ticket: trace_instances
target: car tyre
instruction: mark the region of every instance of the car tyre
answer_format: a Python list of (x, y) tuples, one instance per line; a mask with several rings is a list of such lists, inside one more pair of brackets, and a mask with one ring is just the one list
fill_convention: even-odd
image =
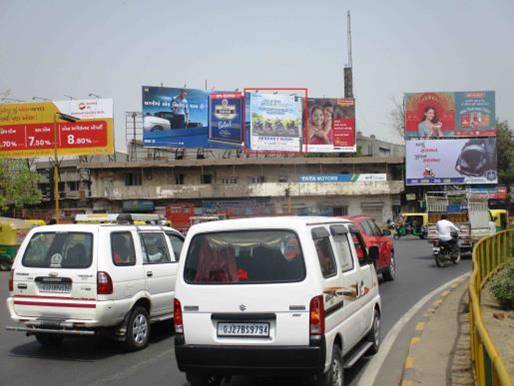
[(330, 363), (330, 367), (328, 371), (317, 376), (316, 381), (314, 384), (316, 386), (344, 386), (344, 367), (343, 362), (342, 351), (340, 347), (336, 344), (334, 344), (332, 352), (332, 358)]
[(144, 307), (138, 306), (133, 309), (129, 318), (124, 342), (128, 351), (135, 351), (143, 349), (148, 345), (150, 334), (150, 325), (148, 311)]
[(150, 131), (153, 132), (162, 131), (165, 129), (161, 126), (155, 126), (153, 127), (152, 127)]
[(213, 376), (193, 374), (187, 374), (187, 378), (189, 381), (191, 386), (218, 386), (221, 384), (222, 378), (221, 376)]
[(379, 311), (375, 308), (373, 322), (371, 330), (369, 332), (366, 340), (372, 343), (372, 345), (369, 349), (367, 353), (371, 355), (378, 353), (381, 342), (381, 334), (380, 315)]
[(63, 341), (63, 336), (61, 335), (55, 334), (41, 333), (37, 333), (35, 336), (39, 344), (44, 347), (57, 347), (61, 345)]
[(397, 272), (397, 265), (394, 253), (394, 251), (391, 251), (391, 256), (389, 265), (383, 272), (383, 278), (387, 281), (391, 281), (395, 280)]

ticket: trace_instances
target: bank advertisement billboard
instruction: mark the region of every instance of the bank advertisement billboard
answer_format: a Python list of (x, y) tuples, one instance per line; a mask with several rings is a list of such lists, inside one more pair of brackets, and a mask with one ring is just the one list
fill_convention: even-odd
[(405, 135), (407, 139), (424, 138), (480, 137), (496, 136), (495, 103), (495, 91), (472, 91), (470, 92), (437, 92), (411, 93), (405, 94), (404, 102), (405, 112)]
[(303, 128), (303, 106), (304, 102), (303, 98), (295, 95), (274, 93), (270, 92), (246, 92), (246, 101), (248, 109), (249, 132), (245, 140), (245, 148), (252, 151), (265, 151), (298, 152), (302, 152)]
[(458, 139), (438, 140), (412, 140), (406, 142), (406, 185), (484, 184), (498, 184), (497, 170), (496, 137), (487, 138)]
[(356, 152), (355, 121), (355, 104), (353, 99), (317, 98), (308, 98), (307, 131), (307, 136), (305, 139), (305, 152)]
[(214, 92), (209, 94), (209, 141), (236, 145), (241, 146), (243, 139), (243, 109), (243, 99), (241, 93)]
[[(56, 147), (60, 156), (97, 155), (114, 153), (113, 124), (113, 99), (85, 99), (83, 100), (49, 101), (30, 103), (8, 104), (0, 104), (0, 157), (23, 158), (29, 158), (45, 156), (53, 156)], [(65, 121), (62, 116), (67, 116)]]
[(232, 148), (232, 145), (209, 140), (209, 94), (205, 91), (195, 89), (143, 86), (142, 91), (143, 115), (143, 142), (145, 146), (152, 147), (204, 148)]

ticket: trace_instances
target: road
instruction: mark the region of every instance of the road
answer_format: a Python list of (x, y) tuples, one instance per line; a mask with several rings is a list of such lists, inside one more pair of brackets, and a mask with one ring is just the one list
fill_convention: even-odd
[[(174, 360), (173, 341), (170, 326), (163, 324), (156, 326), (152, 332), (151, 343), (147, 349), (137, 353), (125, 353), (117, 343), (105, 340), (73, 338), (65, 341), (62, 347), (54, 351), (42, 349), (33, 337), (27, 337), (20, 333), (7, 332), (4, 327), (10, 323), (4, 300), (7, 296), (7, 273), (3, 272), (0, 275), (0, 298), (3, 303), (0, 307), (0, 385), (24, 385), (37, 383), (39, 385), (74, 385), (81, 386), (104, 385), (126, 385), (157, 384), (178, 386), (187, 385), (184, 375), (178, 371)], [(469, 260), (464, 260), (456, 266), (452, 265), (442, 269), (436, 268), (431, 255), (431, 246), (425, 241), (405, 239), (395, 242), (396, 255), (399, 263), (399, 272), (397, 281), (381, 283), (380, 289), (383, 305), (382, 327), (384, 337), (397, 320), (401, 318), (418, 300), (435, 288), (470, 270), (471, 265)], [(232, 380), (231, 385), (297, 385), (298, 381), (272, 380), (256, 380), (239, 377)], [(355, 385), (361, 374), (367, 359), (363, 359), (350, 371), (346, 374), (348, 384)]]

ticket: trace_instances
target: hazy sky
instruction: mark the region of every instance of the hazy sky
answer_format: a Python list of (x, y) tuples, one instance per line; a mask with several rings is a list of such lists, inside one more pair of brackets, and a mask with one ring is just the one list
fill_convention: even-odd
[(184, 86), (203, 89), (205, 80), (217, 89), (233, 89), (253, 86), (308, 87), (311, 96), (343, 97), (342, 69), (346, 62), (346, 10), (352, 12), (354, 84), (357, 107), (357, 129), (390, 140), (393, 134), (387, 117), (392, 107), (391, 97), (401, 97), (404, 92), (441, 91), (496, 90), (497, 117), (514, 125), (514, 0), (465, 1), (433, 0), (428, 2), (417, 0), (344, 1), (340, 0), (262, 0), (258, 1), (206, 0), (166, 1), (144, 0), (54, 0), (0, 0), (0, 93), (11, 88), (13, 98), (30, 99), (33, 95), (65, 100), (64, 94), (84, 99), (90, 92), (115, 99), (116, 148), (124, 148), (124, 111), (141, 111), (141, 85)]

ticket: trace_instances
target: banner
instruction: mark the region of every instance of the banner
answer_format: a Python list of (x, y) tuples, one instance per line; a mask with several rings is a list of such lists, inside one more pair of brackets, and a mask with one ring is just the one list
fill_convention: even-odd
[(241, 145), (243, 141), (242, 134), (243, 127), (242, 108), (243, 99), (241, 93), (211, 93), (209, 96), (209, 141)]
[(299, 176), (299, 182), (303, 183), (307, 183), (311, 182), (318, 183), (343, 182), (380, 182), (387, 181), (387, 177), (386, 173), (374, 173), (370, 174), (325, 174), (303, 175)]
[[(56, 148), (59, 156), (98, 155), (114, 153), (113, 124), (113, 99), (88, 99), (15, 104), (0, 104), (0, 157), (27, 158), (46, 156), (53, 156)], [(66, 120), (62, 119), (64, 113)]]
[(142, 91), (143, 115), (143, 142), (145, 146), (152, 147), (206, 148), (237, 148), (235, 146), (209, 140), (209, 105), (208, 93), (201, 90), (160, 87), (143, 86)]
[(412, 140), (406, 142), (406, 185), (434, 185), (457, 184), (498, 184), (497, 173), (496, 137), (484, 138), (441, 140)]
[(303, 130), (302, 125), (303, 103), (302, 98), (293, 95), (257, 92), (246, 92), (247, 105), (249, 105), (249, 135), (247, 135), (245, 145), (248, 150), (259, 151), (269, 151), (302, 152), (302, 147)]
[(308, 107), (309, 111), (307, 129), (307, 137), (305, 141), (305, 151), (310, 152), (356, 152), (355, 121), (355, 105), (353, 99), (338, 99), (316, 98), (308, 98)]
[(496, 136), (495, 105), (495, 91), (475, 91), (473, 92), (434, 92), (405, 94), (404, 104), (405, 108), (405, 135), (406, 139), (419, 138), (436, 138)]

